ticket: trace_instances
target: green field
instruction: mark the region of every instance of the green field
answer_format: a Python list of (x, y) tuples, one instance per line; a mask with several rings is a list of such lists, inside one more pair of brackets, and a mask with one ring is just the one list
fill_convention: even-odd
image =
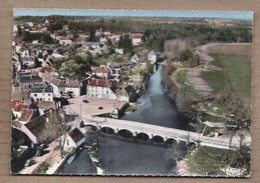
[(194, 174), (201, 175), (224, 175), (224, 171), (223, 173), (220, 169), (224, 167), (225, 165), (221, 162), (220, 161), (221, 158), (220, 157), (224, 156), (227, 152), (227, 150), (218, 149), (209, 147), (202, 147), (198, 149), (193, 153), (188, 155), (188, 162), (189, 172)]
[(251, 98), (251, 60), (252, 59), (243, 57), (225, 56), (219, 56), (214, 58), (217, 59), (210, 64), (218, 66), (224, 69), (222, 70), (224, 71), (218, 71), (204, 72), (202, 76), (208, 83), (217, 93), (222, 92), (224, 91), (227, 86), (231, 86), (233, 92), (237, 93), (240, 98), (244, 101), (250, 102)]

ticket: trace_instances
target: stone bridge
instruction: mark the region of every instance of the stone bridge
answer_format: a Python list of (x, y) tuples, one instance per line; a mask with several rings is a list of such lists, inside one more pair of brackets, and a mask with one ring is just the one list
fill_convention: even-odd
[[(150, 141), (156, 144), (166, 144), (170, 145), (178, 143), (180, 144), (184, 144), (189, 146), (193, 145), (198, 146), (198, 145), (202, 146), (206, 146), (225, 149), (230, 149), (230, 139), (226, 137), (205, 137), (198, 133), (194, 132), (165, 127), (143, 123), (131, 121), (114, 119), (109, 118), (93, 117), (83, 118), (80, 127), (90, 127), (93, 129), (98, 130), (105, 134), (110, 135), (118, 134), (120, 138), (130, 139), (134, 138), (144, 142), (148, 142)], [(231, 147), (239, 147), (239, 140), (232, 139)]]

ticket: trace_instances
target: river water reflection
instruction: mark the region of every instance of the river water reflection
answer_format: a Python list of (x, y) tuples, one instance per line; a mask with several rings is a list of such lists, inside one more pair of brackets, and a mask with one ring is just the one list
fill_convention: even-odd
[[(163, 175), (176, 174), (174, 173), (176, 163), (173, 157), (173, 152), (175, 147), (157, 146), (150, 144), (143, 144), (130, 141), (126, 141), (117, 139), (98, 136), (99, 157), (100, 159), (101, 167), (104, 171), (104, 174), (111, 175)], [(158, 70), (151, 76), (148, 85), (149, 87), (144, 91), (142, 96), (137, 100), (140, 104), (137, 111), (125, 115), (122, 119), (135, 121), (180, 129), (186, 129), (187, 125), (183, 119), (178, 115), (176, 106), (173, 100), (168, 95), (164, 93), (161, 83), (162, 79), (161, 74), (163, 66), (159, 66)], [(89, 168), (86, 168), (86, 163), (91, 164), (91, 163), (84, 161), (76, 161), (77, 172), (89, 174)], [(66, 166), (66, 170), (71, 173), (75, 163), (71, 166)], [(88, 140), (98, 137), (89, 135)], [(183, 149), (181, 153), (185, 153)], [(79, 159), (82, 155), (80, 153)]]

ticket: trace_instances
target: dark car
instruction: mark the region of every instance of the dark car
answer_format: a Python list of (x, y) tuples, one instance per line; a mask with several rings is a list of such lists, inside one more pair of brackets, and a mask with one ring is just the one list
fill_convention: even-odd
[(44, 147), (44, 144), (40, 144), (42, 145), (37, 146), (35, 156), (42, 156)]
[(28, 167), (36, 163), (36, 161), (31, 159), (28, 159), (24, 165), (26, 167)]
[(226, 127), (227, 129), (232, 130), (237, 130), (238, 128), (239, 127), (235, 124), (227, 124)]
[(83, 100), (84, 103), (89, 103), (89, 101), (87, 100)]

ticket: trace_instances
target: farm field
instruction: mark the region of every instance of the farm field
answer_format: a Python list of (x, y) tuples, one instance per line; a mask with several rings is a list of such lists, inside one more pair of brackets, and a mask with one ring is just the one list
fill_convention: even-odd
[(250, 57), (252, 53), (252, 44), (250, 43), (220, 43), (222, 44), (217, 44), (213, 46), (208, 47), (207, 52), (210, 54), (222, 55), (226, 55), (233, 56), (231, 55), (246, 57)]
[(249, 102), (251, 97), (251, 59), (246, 57), (224, 56), (216, 56), (215, 59), (217, 59), (210, 64), (212, 64), (220, 67), (223, 68), (223, 71), (219, 71), (203, 72), (202, 76), (208, 83), (217, 93), (222, 92), (224, 91), (227, 86), (231, 86), (232, 90), (238, 94), (240, 98), (244, 100), (245, 101)]

